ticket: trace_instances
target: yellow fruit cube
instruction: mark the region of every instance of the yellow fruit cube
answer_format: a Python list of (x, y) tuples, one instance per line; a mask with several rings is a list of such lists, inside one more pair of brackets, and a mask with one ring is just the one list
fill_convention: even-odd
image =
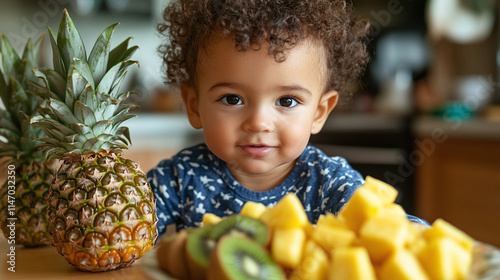
[(378, 263), (383, 261), (394, 251), (398, 248), (403, 247), (407, 237), (409, 224), (410, 222), (406, 219), (398, 219), (391, 216), (378, 215), (369, 219), (364, 223), (359, 232), (361, 244), (366, 247), (373, 262)]
[(274, 232), (272, 237), (271, 244), (271, 255), (274, 260), (279, 264), (284, 266), (292, 268), (298, 265), (302, 259), (305, 241), (306, 241), (306, 234), (302, 228), (277, 228)]
[(432, 226), (423, 233), (425, 237), (429, 240), (436, 238), (444, 237), (448, 237), (454, 240), (468, 251), (471, 252), (473, 248), (474, 244), (474, 239), (456, 227), (442, 219), (436, 219), (432, 224)]
[(408, 228), (408, 233), (405, 242), (405, 247), (409, 250), (414, 254), (417, 254), (420, 250), (426, 243), (427, 242), (423, 235), (423, 232), (428, 229), (428, 226), (421, 224), (410, 222)]
[(338, 227), (333, 227), (326, 225), (316, 227), (311, 236), (312, 240), (313, 240), (318, 244), (327, 252), (329, 252), (333, 249), (340, 247), (349, 246), (354, 242), (356, 238), (356, 234), (352, 230)]
[(284, 196), (274, 207), (270, 208), (261, 215), (259, 219), (264, 222), (267, 226), (273, 230), (279, 228), (288, 228), (301, 227), (305, 226), (308, 222), (308, 218), (303, 207), (302, 203), (295, 194), (289, 193)]
[(251, 201), (247, 201), (242, 207), (239, 214), (245, 216), (251, 217), (257, 219), (268, 209), (264, 204), (257, 202)]
[(377, 195), (382, 201), (384, 205), (392, 204), (395, 200), (398, 194), (398, 191), (392, 186), (380, 180), (374, 178), (368, 175), (365, 179), (365, 183), (363, 184), (363, 188), (365, 188), (369, 189)]
[(349, 227), (357, 233), (360, 227), (367, 219), (376, 215), (380, 208), (382, 208), (383, 202), (377, 194), (367, 188), (361, 187), (357, 189), (349, 200), (340, 211), (339, 215), (343, 218)]
[(470, 269), (472, 258), (472, 254), (452, 239), (448, 237), (442, 237), (440, 238), (435, 238), (429, 241), (424, 248), (422, 248), (418, 255), (418, 258), (423, 267), (431, 279), (450, 280), (456, 280), (465, 279)]
[(406, 213), (402, 206), (398, 204), (393, 203), (384, 206), (378, 211), (377, 215), (380, 215), (385, 216), (389, 215), (395, 218), (400, 218), (407, 219)]
[(303, 256), (300, 264), (293, 270), (288, 279), (291, 280), (304, 280), (308, 279), (315, 280), (325, 280), (327, 276), (328, 272), (328, 266), (329, 260), (328, 256), (324, 250), (312, 240), (307, 240), (305, 246)]
[(216, 224), (222, 220), (222, 218), (212, 213), (205, 213), (202, 218), (202, 224), (203, 226)]
[(329, 279), (342, 280), (375, 280), (376, 278), (374, 269), (370, 261), (369, 255), (365, 248), (361, 247), (343, 247), (332, 250), (331, 264), (329, 272)]
[(311, 237), (313, 233), (316, 229), (316, 226), (311, 223), (308, 221), (303, 227), (304, 232), (306, 233), (306, 237), (309, 238)]
[(381, 280), (428, 280), (429, 278), (415, 256), (410, 252), (404, 249), (398, 249), (382, 264), (378, 270), (378, 279)]
[(316, 224), (319, 228), (320, 227), (324, 225), (332, 227), (348, 228), (346, 222), (343, 217), (337, 216), (331, 213), (327, 213), (323, 215), (320, 215)]

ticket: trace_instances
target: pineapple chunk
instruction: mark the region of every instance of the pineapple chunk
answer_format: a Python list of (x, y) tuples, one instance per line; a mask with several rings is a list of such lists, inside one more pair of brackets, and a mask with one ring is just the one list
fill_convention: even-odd
[(301, 228), (305, 226), (308, 222), (308, 218), (306, 214), (303, 206), (301, 202), (295, 194), (289, 193), (284, 196), (276, 205), (268, 210), (262, 214), (259, 219), (265, 223), (269, 228), (273, 230), (279, 228)]
[(335, 215), (331, 213), (327, 213), (319, 216), (317, 223), (316, 222), (317, 227), (320, 227), (324, 225), (332, 227), (336, 227), (343, 228), (347, 229), (348, 227), (345, 220), (344, 221), (343, 217), (335, 216)]
[(433, 222), (432, 226), (423, 233), (425, 237), (429, 240), (436, 238), (443, 237), (448, 237), (454, 240), (459, 244), (465, 249), (471, 253), (474, 245), (474, 239), (469, 236), (465, 233), (459, 229), (447, 222), (442, 219), (437, 219)]
[(401, 280), (428, 280), (429, 278), (415, 256), (410, 252), (402, 248), (395, 251), (381, 266), (378, 270), (378, 280), (392, 280), (396, 279)]
[(389, 215), (377, 215), (364, 223), (360, 230), (360, 243), (366, 247), (373, 262), (379, 263), (383, 261), (394, 251), (398, 248), (403, 247), (407, 237), (409, 224), (409, 221), (405, 219), (399, 219)]
[(247, 201), (242, 207), (239, 214), (245, 216), (251, 217), (257, 219), (265, 212), (269, 209), (263, 204), (258, 202), (251, 201)]
[(435, 238), (429, 241), (423, 249), (419, 252), (418, 257), (427, 274), (433, 279), (448, 280), (456, 280), (465, 279), (470, 269), (472, 258), (472, 254), (465, 249), (459, 244), (449, 237), (438, 237), (440, 238)]
[(337, 227), (333, 227), (327, 225), (317, 226), (310, 237), (326, 251), (329, 252), (333, 249), (340, 247), (349, 246), (354, 242), (356, 238), (356, 234), (351, 230)]
[(306, 239), (306, 234), (302, 228), (276, 228), (273, 234), (271, 246), (271, 255), (274, 260), (279, 264), (284, 266), (292, 268), (298, 265), (302, 258), (304, 246)]
[(370, 176), (365, 177), (365, 182), (362, 187), (365, 188), (369, 189), (377, 195), (382, 201), (383, 205), (388, 205), (392, 204), (395, 200), (398, 194), (398, 191), (392, 186), (380, 180), (374, 178)]
[(317, 244), (312, 240), (307, 240), (305, 246), (303, 256), (300, 264), (293, 270), (288, 279), (293, 280), (303, 280), (307, 279), (322, 280), (326, 279), (328, 271), (328, 266), (329, 260), (328, 256), (324, 250)]
[(368, 253), (364, 247), (343, 247), (332, 250), (332, 259), (329, 274), (329, 279), (342, 280), (376, 280), (375, 272), (370, 260)]
[(390, 204), (383, 207), (378, 211), (377, 215), (384, 215), (382, 216), (389, 215), (395, 217), (395, 218), (398, 217), (402, 218), (407, 219), (406, 213), (402, 206), (398, 204), (394, 203), (392, 204)]
[(382, 208), (383, 202), (379, 196), (368, 188), (360, 187), (354, 193), (350, 199), (340, 211), (339, 216), (346, 221), (350, 229), (351, 229), (357, 232), (361, 226), (367, 219), (376, 215), (378, 211)]
[(203, 226), (216, 224), (220, 222), (222, 219), (222, 218), (212, 213), (205, 213), (202, 218), (202, 224)]

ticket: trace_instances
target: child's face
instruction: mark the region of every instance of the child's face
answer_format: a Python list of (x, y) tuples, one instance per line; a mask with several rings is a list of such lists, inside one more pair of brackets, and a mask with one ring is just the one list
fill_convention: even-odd
[(326, 82), (326, 63), (322, 49), (318, 45), (305, 41), (290, 51), (285, 62), (277, 63), (272, 55), (268, 55), (266, 44), (258, 51), (253, 50), (242, 52), (235, 51), (233, 40), (228, 39), (212, 40), (206, 51), (200, 52), (197, 73), (196, 88), (183, 85), (181, 89), (190, 122), (196, 128), (203, 128), (206, 143), (212, 152), (224, 161), (235, 178), (243, 180), (243, 176), (267, 175), (284, 179), (293, 168), (297, 159), (308, 143), (310, 135), (320, 131), (329, 113), (336, 104), (338, 94), (334, 91), (323, 93)]

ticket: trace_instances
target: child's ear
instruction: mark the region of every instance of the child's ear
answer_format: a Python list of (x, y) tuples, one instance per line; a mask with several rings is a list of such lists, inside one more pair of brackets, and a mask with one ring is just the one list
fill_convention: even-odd
[(193, 128), (198, 129), (202, 128), (201, 118), (199, 112), (199, 103), (197, 94), (195, 88), (183, 82), (180, 87), (181, 93), (182, 98), (186, 109), (188, 119), (190, 123)]
[(320, 132), (326, 120), (330, 113), (336, 105), (338, 100), (338, 95), (337, 91), (332, 90), (323, 94), (318, 105), (316, 113), (311, 129), (311, 134), (316, 134)]

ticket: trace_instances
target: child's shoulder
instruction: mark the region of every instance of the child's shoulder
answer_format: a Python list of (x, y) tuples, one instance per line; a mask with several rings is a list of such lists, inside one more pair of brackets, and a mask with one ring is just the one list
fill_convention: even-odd
[(311, 145), (308, 145), (302, 154), (299, 160), (306, 163), (317, 165), (337, 165), (341, 167), (351, 168), (346, 159), (342, 157), (338, 156), (329, 156), (323, 151), (319, 148)]

